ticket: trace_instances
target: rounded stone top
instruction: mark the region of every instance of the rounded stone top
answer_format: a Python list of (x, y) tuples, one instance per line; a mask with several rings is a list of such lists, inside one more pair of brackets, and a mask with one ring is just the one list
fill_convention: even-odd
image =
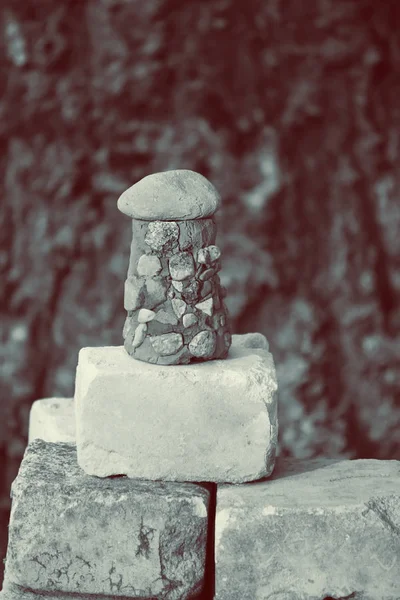
[(148, 175), (125, 191), (118, 200), (118, 209), (125, 214), (132, 218), (142, 220), (158, 220), (162, 221), (200, 219), (212, 216), (220, 206), (220, 195), (213, 185), (202, 175), (190, 170), (172, 170)]

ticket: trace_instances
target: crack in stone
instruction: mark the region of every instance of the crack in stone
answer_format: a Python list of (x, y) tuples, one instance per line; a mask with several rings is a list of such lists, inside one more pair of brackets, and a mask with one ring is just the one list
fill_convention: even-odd
[(142, 516), (140, 528), (138, 536), (139, 542), (136, 552), (136, 556), (143, 556), (148, 559), (150, 554), (151, 543), (154, 538), (154, 534), (157, 529), (144, 525), (143, 517)]
[(383, 524), (390, 529), (391, 532), (400, 537), (400, 528), (394, 523), (387, 510), (382, 504), (380, 504), (378, 500), (371, 499), (366, 505), (367, 508), (376, 514), (376, 515)]
[(162, 582), (165, 584), (161, 593), (160, 596), (163, 600), (176, 600), (174, 599), (180, 596), (175, 594), (173, 592), (183, 585), (183, 582), (180, 580), (172, 580), (166, 576), (166, 567), (163, 556), (162, 548), (161, 539), (160, 539), (158, 547), (159, 560), (160, 564), (160, 573)]

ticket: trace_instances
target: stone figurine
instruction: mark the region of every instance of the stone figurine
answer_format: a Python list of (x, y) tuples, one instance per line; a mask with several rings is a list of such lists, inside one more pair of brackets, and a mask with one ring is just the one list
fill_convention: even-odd
[(212, 184), (201, 175), (189, 170), (175, 170), (150, 175), (144, 178), (124, 192), (118, 200), (118, 207), (120, 211), (132, 218), (132, 240), (128, 276), (125, 283), (124, 305), (127, 315), (123, 333), (125, 349), (134, 358), (152, 363), (167, 365), (186, 364), (191, 362), (226, 358), (231, 342), (231, 335), (227, 311), (223, 301), (225, 290), (221, 285), (218, 273), (221, 266), (221, 251), (215, 244), (217, 229), (213, 215), (220, 206), (220, 196)]

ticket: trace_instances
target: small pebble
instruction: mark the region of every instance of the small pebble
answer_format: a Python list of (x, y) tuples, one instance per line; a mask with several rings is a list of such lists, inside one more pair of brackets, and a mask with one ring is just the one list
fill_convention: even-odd
[(197, 308), (206, 314), (210, 316), (212, 316), (213, 310), (213, 298), (210, 298), (206, 300), (195, 305), (196, 307)]
[(142, 295), (144, 279), (133, 276), (128, 278), (125, 282), (124, 295), (124, 306), (125, 310), (135, 310), (140, 307), (142, 299)]
[(166, 300), (166, 295), (167, 291), (166, 284), (164, 278), (160, 277), (156, 279), (152, 278), (146, 280), (146, 288), (147, 294), (145, 303), (153, 307), (157, 306)]
[(146, 323), (154, 319), (156, 313), (154, 311), (146, 309), (147, 308), (143, 308), (139, 310), (138, 317), (138, 322), (141, 323)]
[(184, 285), (182, 281), (178, 281), (172, 280), (171, 282), (173, 287), (179, 292), (182, 292), (184, 287)]
[(212, 293), (212, 285), (211, 281), (208, 280), (204, 282), (201, 289), (201, 296), (202, 298), (206, 298), (208, 296)]
[(175, 325), (179, 322), (175, 315), (166, 311), (162, 309), (156, 313), (155, 318), (154, 320), (163, 324), (168, 324)]
[(151, 248), (157, 252), (163, 251), (166, 247), (171, 248), (178, 239), (179, 235), (179, 228), (177, 223), (172, 221), (155, 221), (149, 223), (147, 233), (145, 237), (145, 241)]
[(140, 346), (143, 342), (146, 336), (147, 328), (147, 324), (143, 323), (138, 325), (135, 331), (134, 338), (132, 344), (132, 348), (136, 348)]
[(182, 252), (171, 256), (169, 263), (169, 269), (172, 279), (179, 281), (182, 281), (191, 277), (195, 274), (195, 267), (192, 255), (188, 252)]
[(207, 248), (203, 248), (199, 249), (197, 257), (197, 262), (201, 264), (205, 264), (207, 263), (208, 255), (209, 257)]
[(192, 304), (196, 302), (199, 298), (199, 282), (196, 280), (192, 280), (188, 286), (182, 290), (182, 295), (186, 302)]
[(178, 319), (183, 316), (185, 312), (187, 307), (186, 303), (182, 300), (178, 298), (176, 298), (171, 301), (172, 303), (173, 309)]
[(209, 279), (214, 275), (215, 271), (214, 269), (207, 269), (199, 275), (199, 278), (201, 281), (205, 281)]
[(190, 313), (183, 315), (183, 325), (186, 329), (187, 328), (191, 327), (196, 324), (198, 320), (195, 314), (191, 313)]
[(139, 276), (152, 277), (159, 274), (162, 269), (161, 263), (158, 257), (154, 255), (148, 255), (144, 254), (139, 258), (137, 266), (137, 271)]
[(129, 333), (131, 329), (132, 325), (131, 326), (131, 321), (130, 317), (126, 317), (123, 329), (123, 339), (125, 339)]
[(211, 264), (215, 262), (219, 259), (221, 255), (221, 251), (218, 247), (214, 245), (207, 246), (209, 247), (201, 248), (198, 252), (197, 261), (202, 264)]
[(209, 245), (208, 248), (210, 259), (211, 263), (213, 263), (219, 259), (221, 255), (221, 252), (218, 246), (214, 245)]
[(214, 332), (208, 330), (204, 330), (195, 335), (189, 344), (189, 350), (193, 356), (200, 358), (208, 358), (212, 356), (215, 350), (216, 344), (216, 336)]
[(150, 338), (151, 343), (154, 349), (159, 355), (164, 356), (175, 354), (179, 350), (183, 347), (183, 339), (181, 334), (177, 333), (169, 333), (151, 337)]

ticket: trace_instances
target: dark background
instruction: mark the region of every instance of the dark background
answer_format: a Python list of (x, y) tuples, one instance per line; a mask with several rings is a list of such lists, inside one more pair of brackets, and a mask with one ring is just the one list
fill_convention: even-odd
[(27, 422), (31, 402), (44, 396), (72, 396), (78, 349), (88, 345), (120, 345), (124, 318), (123, 287), (129, 256), (130, 220), (116, 210), (116, 200), (123, 190), (148, 173), (175, 168), (190, 168), (206, 175), (223, 194), (219, 239), (223, 252), (223, 276), (235, 332), (260, 331), (266, 334), (276, 361), (280, 386), (280, 452), (298, 457), (326, 456), (400, 458), (400, 199), (400, 34), (400, 2), (396, 0), (86, 0), (3, 0), (0, 12), (0, 197), (1, 340), (0, 501), (2, 520), (0, 555), (4, 555), (10, 484), (16, 474), (26, 442)]

